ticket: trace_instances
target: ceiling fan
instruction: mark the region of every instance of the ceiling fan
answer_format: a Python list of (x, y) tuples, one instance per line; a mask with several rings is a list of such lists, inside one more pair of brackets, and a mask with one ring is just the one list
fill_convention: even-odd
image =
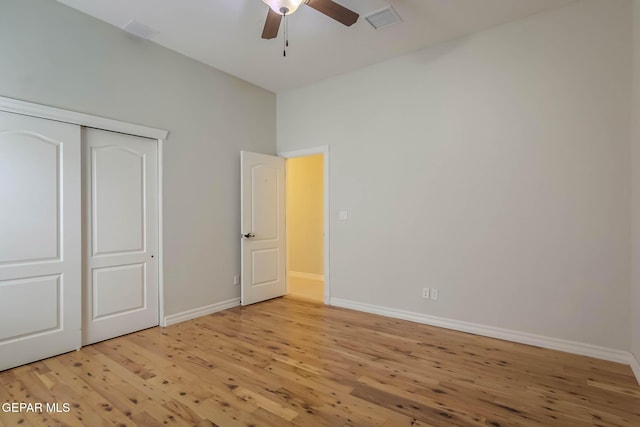
[[(282, 19), (295, 12), (301, 4), (305, 4), (331, 18), (347, 26), (353, 25), (359, 18), (358, 14), (331, 0), (263, 0), (270, 8), (267, 16), (262, 35), (262, 39), (272, 39), (277, 37)], [(285, 22), (285, 31), (286, 29), (286, 20)]]

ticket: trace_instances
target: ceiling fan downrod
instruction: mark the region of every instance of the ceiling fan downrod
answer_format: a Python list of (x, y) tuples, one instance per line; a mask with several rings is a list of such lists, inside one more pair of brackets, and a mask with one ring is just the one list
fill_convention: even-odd
[(289, 45), (288, 38), (288, 22), (287, 17), (289, 12), (289, 8), (283, 7), (279, 9), (282, 14), (284, 19), (284, 32), (283, 30), (284, 36), (284, 37), (283, 57), (286, 57), (286, 52)]

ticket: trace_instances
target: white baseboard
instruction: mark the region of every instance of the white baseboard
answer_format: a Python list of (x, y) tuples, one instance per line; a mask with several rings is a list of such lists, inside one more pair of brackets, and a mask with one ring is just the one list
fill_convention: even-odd
[(630, 365), (640, 382), (639, 370), (640, 370), (634, 357), (630, 352), (550, 337), (504, 329), (480, 324), (443, 318), (407, 311), (368, 304), (343, 299), (331, 298), (330, 303), (331, 305), (415, 322), (474, 334), (499, 339), (561, 351)]
[(324, 281), (324, 275), (320, 275), (316, 274), (308, 273), (294, 271), (290, 271), (287, 273), (288, 277), (294, 278), (311, 280), (318, 281)]
[(640, 363), (639, 363), (637, 358), (632, 354), (631, 353), (630, 358), (631, 358), (630, 363), (631, 368), (634, 374), (639, 385), (640, 385)]
[(194, 319), (203, 316), (224, 310), (235, 307), (240, 305), (240, 298), (234, 298), (229, 300), (189, 310), (179, 313), (167, 316), (164, 317), (164, 322), (161, 326), (167, 326)]

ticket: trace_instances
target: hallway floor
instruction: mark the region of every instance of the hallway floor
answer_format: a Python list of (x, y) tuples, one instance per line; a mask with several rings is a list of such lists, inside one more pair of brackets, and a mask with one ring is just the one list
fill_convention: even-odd
[(288, 277), (288, 295), (296, 298), (320, 303), (324, 303), (324, 282), (318, 280), (306, 279), (295, 277)]

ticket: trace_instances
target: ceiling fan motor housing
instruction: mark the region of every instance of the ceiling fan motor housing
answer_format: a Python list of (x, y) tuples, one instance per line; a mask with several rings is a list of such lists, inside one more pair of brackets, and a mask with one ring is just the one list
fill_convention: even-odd
[[(284, 16), (285, 24), (285, 33), (286, 31), (286, 17), (290, 15), (296, 11), (300, 5), (305, 4), (319, 12), (349, 27), (358, 21), (359, 14), (331, 0), (264, 0), (262, 1), (270, 7), (264, 26), (262, 36), (263, 39), (272, 39), (277, 37), (279, 30), (280, 24)], [(285, 46), (287, 38), (285, 34)]]
[(302, 4), (307, 0), (262, 0), (276, 13), (282, 15), (288, 15), (294, 13), (298, 8)]

